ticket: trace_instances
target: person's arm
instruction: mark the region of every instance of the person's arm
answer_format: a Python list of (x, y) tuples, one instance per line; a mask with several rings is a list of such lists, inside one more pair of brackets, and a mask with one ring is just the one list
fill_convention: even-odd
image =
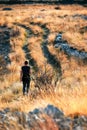
[(30, 65), (30, 70), (29, 75), (32, 75), (32, 67)]
[(34, 72), (32, 68), (32, 66), (30, 66), (30, 79), (33, 80), (34, 80)]
[(21, 69), (20, 74), (20, 81), (22, 81), (23, 74)]

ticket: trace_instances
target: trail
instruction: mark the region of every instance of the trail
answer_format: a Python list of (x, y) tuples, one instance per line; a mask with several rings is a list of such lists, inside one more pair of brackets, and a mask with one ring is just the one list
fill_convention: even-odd
[(44, 32), (43, 37), (42, 36), (43, 42), (41, 44), (41, 48), (44, 56), (47, 60), (47, 63), (51, 65), (56, 72), (57, 72), (59, 77), (63, 76), (62, 75), (62, 71), (60, 61), (57, 61), (59, 60), (55, 57), (57, 56), (52, 55), (49, 51), (48, 46), (47, 48), (48, 42), (48, 37), (50, 33), (50, 31), (46, 26), (44, 23), (43, 25), (39, 23), (32, 23), (34, 22), (30, 23), (33, 25), (37, 25), (41, 27)]
[[(28, 42), (29, 38), (30, 38), (34, 35), (32, 30), (28, 27), (22, 24), (16, 23), (14, 23), (14, 25), (19, 26), (25, 29), (26, 35), (24, 44), (22, 48), (24, 50), (27, 61), (28, 59), (29, 61), (30, 66), (33, 66), (31, 67), (35, 70), (33, 71), (38, 71), (38, 67), (36, 61), (31, 57), (29, 47), (29, 43)], [(23, 93), (19, 94), (21, 93), (17, 94), (19, 92), (17, 91), (21, 91), (19, 90), (20, 86), (22, 90), (22, 88), (21, 85), (22, 87), (22, 83), (18, 81), (16, 82), (15, 82), (11, 85), (5, 89), (4, 90), (0, 89), (0, 94), (4, 95), (6, 93), (10, 93), (8, 92), (13, 93), (15, 92), (16, 94), (16, 96), (14, 95), (11, 100), (13, 101), (20, 97), (21, 99), (20, 95)], [(7, 51), (7, 52), (5, 52), (4, 56), (5, 55), (9, 54), (10, 53), (6, 53), (8, 52), (10, 51)]]
[[(49, 30), (46, 26), (47, 25), (42, 25), (38, 23), (32, 23), (30, 24), (37, 25), (42, 28), (43, 31), (44, 29), (44, 33), (42, 37), (43, 41), (40, 45), (41, 47), (41, 49), (45, 58), (47, 59), (48, 64), (50, 64), (56, 72), (59, 79), (60, 76), (61, 77), (62, 76), (62, 72), (60, 63), (56, 57), (50, 53), (48, 47), (47, 48), (48, 43), (49, 42), (47, 42), (50, 31)], [(24, 45), (22, 49), (23, 49), (26, 55), (26, 59), (28, 59), (30, 63), (30, 64), (34, 69), (34, 67), (37, 68), (38, 71), (38, 67), (36, 61), (31, 57), (29, 47), (29, 42), (28, 44), (29, 40), (28, 42), (29, 38), (33, 37), (31, 36), (35, 36), (35, 35), (31, 29), (25, 25), (20, 23), (14, 23), (14, 25), (19, 26), (25, 29), (26, 33), (26, 35)], [(14, 86), (17, 82), (16, 82), (12, 84), (11, 88), (14, 88)], [(10, 89), (8, 87), (5, 92), (4, 90), (3, 93), (4, 93), (8, 90)], [(18, 82), (18, 86), (19, 84), (20, 86), (22, 85)], [(57, 81), (56, 82), (59, 80), (58, 78)]]
[[(38, 23), (30, 23), (33, 25), (37, 25), (41, 27), (44, 31), (43, 38), (43, 43), (41, 44), (41, 48), (45, 58), (47, 59), (47, 61), (53, 68), (54, 69), (59, 73), (59, 76), (62, 76), (62, 72), (60, 63), (56, 57), (49, 52), (47, 45), (48, 43), (47, 42), (48, 36), (50, 32), (48, 28), (47, 29), (46, 25), (41, 25)], [(37, 66), (35, 63), (35, 61), (31, 58), (30, 53), (30, 51), (28, 47), (29, 46), (28, 43), (28, 38), (32, 37), (34, 35), (32, 30), (28, 27), (25, 25), (17, 23), (13, 23), (16, 24), (18, 26), (19, 26), (25, 29), (27, 33), (27, 36), (25, 42), (25, 46), (24, 44), (23, 48), (26, 54), (26, 58), (28, 59), (32, 59), (30, 61), (32, 62), (30, 62), (33, 67), (34, 65)]]
[(26, 59), (29, 60), (30, 67), (31, 65), (36, 72), (38, 69), (38, 67), (36, 61), (31, 57), (30, 52), (32, 51), (29, 50), (29, 46), (28, 39), (32, 37), (34, 35), (32, 30), (30, 28), (23, 24), (17, 23), (15, 23), (13, 24), (21, 27), (25, 29), (26, 33), (25, 41), (24, 45), (22, 49), (23, 49), (26, 55)]
[(44, 54), (44, 55), (47, 59), (47, 62), (52, 65), (52, 66), (59, 74), (59, 76), (62, 76), (61, 64), (60, 63), (56, 57), (50, 53), (47, 46), (48, 42), (48, 36), (50, 32), (48, 28), (44, 25), (41, 26), (44, 31), (43, 40), (42, 46), (42, 50)]

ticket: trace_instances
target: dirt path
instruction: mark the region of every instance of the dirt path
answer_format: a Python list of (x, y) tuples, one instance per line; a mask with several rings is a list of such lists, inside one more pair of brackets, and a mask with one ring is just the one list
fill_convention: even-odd
[(57, 56), (52, 55), (49, 50), (47, 46), (48, 44), (48, 37), (50, 33), (50, 31), (46, 26), (45, 24), (41, 25), (40, 23), (32, 23), (34, 22), (30, 23), (33, 25), (37, 25), (42, 29), (44, 33), (42, 37), (43, 41), (41, 44), (41, 48), (44, 56), (47, 60), (47, 63), (51, 65), (52, 66), (54, 70), (57, 70), (55, 71), (59, 73), (58, 74), (61, 78), (62, 74), (62, 73), (60, 61), (57, 61), (59, 60), (55, 57)]
[(44, 25), (41, 26), (41, 27), (44, 31), (43, 39), (42, 46), (42, 50), (44, 54), (44, 55), (47, 59), (47, 62), (52, 65), (53, 69), (55, 69), (59, 74), (59, 76), (62, 76), (62, 73), (60, 61), (57, 61), (59, 60), (55, 57), (57, 56), (52, 55), (49, 51), (48, 46), (47, 48), (48, 40), (48, 36), (50, 32), (48, 28)]
[[(47, 25), (42, 25), (38, 23), (31, 23), (31, 25), (36, 26), (36, 25), (40, 27), (43, 31), (44, 32), (42, 36), (43, 41), (44, 42), (40, 43), (40, 48), (42, 51), (44, 58), (48, 59), (47, 60), (47, 63), (50, 64), (55, 71), (56, 72), (56, 76), (59, 78), (56, 79), (56, 83), (62, 75), (62, 73), (60, 61), (58, 61), (58, 59), (52, 54), (50, 52), (47, 46), (48, 44), (47, 39), (48, 41), (48, 37), (50, 33), (49, 29), (45, 26)], [(36, 36), (35, 35), (31, 29), (32, 28), (30, 28), (23, 24), (17, 23), (16, 24), (16, 25), (21, 27), (25, 29), (27, 34), (24, 46), (23, 45), (23, 49), (26, 55), (26, 58), (30, 60), (32, 62), (30, 62), (32, 66), (37, 66), (37, 64), (35, 60), (31, 57), (29, 47), (28, 39), (32, 37), (32, 36)], [(38, 55), (37, 51), (36, 54), (37, 55)]]
[(23, 24), (17, 23), (13, 23), (16, 25), (21, 27), (25, 29), (26, 33), (25, 41), (24, 45), (22, 49), (23, 49), (26, 55), (26, 59), (29, 60), (29, 64), (34, 68), (36, 69), (33, 69), (37, 71), (38, 69), (38, 67), (36, 62), (32, 57), (30, 53), (32, 51), (29, 50), (29, 46), (28, 39), (32, 37), (34, 35), (32, 30), (30, 28)]

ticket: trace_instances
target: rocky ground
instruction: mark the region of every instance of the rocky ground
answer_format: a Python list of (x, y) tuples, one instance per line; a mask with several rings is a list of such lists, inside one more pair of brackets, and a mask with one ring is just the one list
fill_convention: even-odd
[(55, 42), (53, 43), (55, 43), (54, 47), (56, 48), (60, 47), (59, 48), (65, 52), (65, 54), (72, 56), (77, 57), (84, 60), (87, 58), (87, 52), (78, 50), (77, 49), (72, 47), (68, 45), (67, 41), (65, 41), (62, 39), (62, 35), (60, 32), (56, 37)]
[(5, 60), (6, 60), (7, 63), (11, 61), (9, 61), (8, 53), (9, 53), (11, 48), (10, 43), (10, 34), (9, 29), (5, 26), (0, 26), (0, 55), (3, 55)]
[(3, 109), (5, 110), (0, 111), (0, 129), (3, 130), (13, 130), (11, 129), (20, 130), (87, 130), (87, 116), (80, 116), (76, 115), (72, 117), (68, 116), (66, 117), (62, 111), (56, 107), (55, 107), (52, 105), (48, 105), (47, 107), (38, 109), (34, 109), (34, 110), (28, 113), (21, 112), (17, 111), (12, 112), (9, 108)]

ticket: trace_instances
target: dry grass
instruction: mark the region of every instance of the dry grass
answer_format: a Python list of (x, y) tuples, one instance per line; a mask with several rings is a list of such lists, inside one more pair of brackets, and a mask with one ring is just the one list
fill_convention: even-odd
[(22, 96), (18, 98), (18, 101), (13, 98), (13, 94), (9, 92), (10, 93), (7, 93), (3, 94), (2, 98), (0, 98), (1, 104), (1, 108), (10, 107), (13, 111), (16, 110), (24, 111), (26, 112), (31, 111), (36, 108), (45, 107), (49, 104), (52, 104), (64, 111), (65, 115), (82, 114), (87, 115), (87, 109), (86, 104), (87, 98), (86, 94), (87, 92), (87, 88), (85, 86), (72, 88), (72, 89), (67, 87), (63, 88), (60, 85), (59, 87), (54, 89), (50, 87), (48, 91), (48, 92), (41, 91), (37, 97), (35, 97), (35, 100), (32, 96), (32, 92), (31, 91), (31, 95), (28, 99), (27, 96), (23, 97)]
[[(59, 49), (55, 49), (53, 46), (54, 40), (58, 32), (63, 32), (63, 38), (68, 41), (68, 44), (73, 47), (79, 49), (77, 50), (82, 50), (87, 51), (86, 42), (87, 44), (87, 31), (81, 33), (81, 28), (87, 26), (87, 21), (80, 18), (74, 18), (73, 16), (77, 14), (80, 15), (87, 15), (87, 11), (86, 8), (78, 5), (66, 6), (60, 5), (60, 10), (55, 9), (56, 5), (25, 5), (21, 6), (17, 5), (17, 6), (14, 5), (10, 7), (14, 9), (13, 10), (8, 12), (9, 11), (2, 11), (2, 9), (0, 6), (0, 26), (6, 26), (10, 28), (11, 28), (10, 33), (10, 39), (11, 51), (8, 55), (11, 61), (11, 64), (6, 65), (3, 60), (2, 59), (2, 63), (0, 59), (0, 64), (2, 65), (4, 63), (3, 67), (1, 66), (0, 66), (1, 73), (4, 69), (4, 67), (6, 68), (11, 72), (9, 73), (3, 73), (3, 75), (0, 79), (1, 88), (0, 89), (1, 94), (0, 99), (0, 108), (10, 107), (13, 110), (29, 111), (37, 107), (44, 107), (48, 104), (52, 104), (58, 107), (64, 111), (66, 115), (77, 113), (82, 114), (87, 114), (86, 101), (87, 103), (87, 95), (86, 97), (87, 90), (86, 85), (87, 87), (87, 66), (80, 60), (73, 57), (70, 57), (64, 53), (64, 52)], [(30, 96), (27, 98), (22, 96), (22, 91), (19, 84), (19, 88), (15, 86), (16, 87), (11, 87), (14, 86), (15, 82), (19, 82), (20, 68), (26, 58), (26, 55), (23, 49), (24, 46), (26, 42), (27, 41), (28, 48), (30, 52), (29, 52), (31, 56), (35, 61), (39, 69), (38, 73), (33, 73), (36, 75), (31, 75), (35, 77), (35, 79), (31, 81), (31, 87)], [(56, 86), (55, 85), (55, 80), (56, 76), (52, 66), (47, 62), (47, 58), (44, 55), (41, 47), (44, 40), (48, 40), (48, 45), (47, 47), (50, 53), (53, 54), (60, 63), (61, 67), (62, 73), (61, 81), (57, 81)], [(33, 34), (30, 35), (30, 37), (27, 37), (26, 29), (24, 27), (17, 25), (19, 23), (31, 29)], [(48, 28), (49, 30), (48, 38), (47, 39), (43, 38), (44, 32), (45, 30), (39, 25), (45, 25), (45, 29)], [(50, 78), (50, 86), (47, 82), (44, 86), (40, 80), (43, 77), (45, 82), (48, 74)], [(41, 89), (35, 88), (35, 85), (37, 85), (37, 82)], [(43, 75), (46, 70), (45, 76)], [(6, 89), (10, 90), (8, 91), (4, 90)], [(50, 71), (50, 76), (49, 74)]]

